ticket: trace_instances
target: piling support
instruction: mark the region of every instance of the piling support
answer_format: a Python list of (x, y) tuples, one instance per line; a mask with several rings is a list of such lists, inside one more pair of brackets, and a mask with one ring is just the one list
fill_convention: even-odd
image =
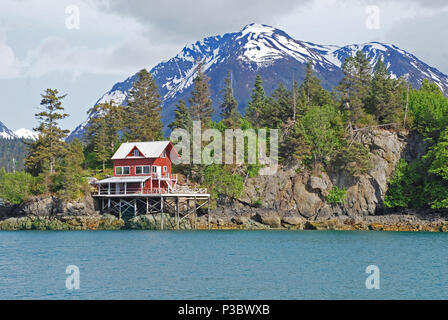
[(161, 213), (160, 211), (161, 217), (161, 230), (163, 230), (164, 226), (164, 222), (163, 207), (163, 197), (161, 194), (160, 198), (161, 208)]
[(197, 199), (195, 195), (194, 200), (194, 229), (197, 230)]
[(212, 229), (211, 228), (211, 224), (210, 211), (210, 196), (207, 201), (207, 206), (208, 222), (208, 230)]
[(180, 206), (179, 202), (180, 202), (179, 200), (179, 196), (177, 196), (176, 199), (176, 220), (177, 230), (179, 230), (179, 204)]
[(122, 200), (120, 197), (119, 204), (119, 219), (123, 218), (122, 217)]

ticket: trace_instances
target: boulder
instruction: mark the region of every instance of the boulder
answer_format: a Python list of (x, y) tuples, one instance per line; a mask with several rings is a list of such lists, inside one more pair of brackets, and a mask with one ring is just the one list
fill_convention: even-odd
[(297, 216), (285, 216), (281, 218), (282, 223), (293, 226), (299, 226), (304, 224), (306, 220), (304, 218)]

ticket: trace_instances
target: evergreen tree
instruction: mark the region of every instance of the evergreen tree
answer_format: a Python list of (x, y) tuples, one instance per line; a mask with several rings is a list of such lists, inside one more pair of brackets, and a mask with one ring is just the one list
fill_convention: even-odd
[(226, 127), (231, 128), (237, 127), (239, 124), (239, 120), (241, 116), (238, 110), (238, 103), (235, 98), (233, 94), (233, 90), (232, 83), (231, 74), (229, 71), (225, 80), (225, 86), (222, 91), (223, 96), (223, 100), (221, 106), (220, 105), (221, 111), (222, 121)]
[(312, 106), (323, 105), (332, 103), (332, 99), (330, 93), (321, 86), (321, 82), (313, 70), (313, 66), (311, 61), (308, 61), (306, 68), (305, 78), (303, 82), (299, 88), (300, 100), (302, 108), (301, 108), (303, 113), (307, 111), (311, 105)]
[(29, 145), (29, 154), (26, 160), (26, 167), (32, 172), (36, 174), (40, 173), (48, 165), (49, 174), (54, 174), (57, 159), (64, 155), (66, 148), (64, 140), (70, 130), (64, 130), (59, 127), (59, 121), (67, 117), (69, 115), (65, 113), (62, 104), (62, 99), (64, 99), (66, 95), (58, 95), (59, 93), (57, 89), (46, 89), (42, 95), (41, 105), (45, 109), (41, 112), (36, 114), (36, 118), (40, 121), (40, 125), (37, 128), (33, 129), (39, 133), (39, 138), (34, 142)]
[(354, 57), (348, 57), (344, 62), (342, 69), (344, 77), (338, 86), (338, 90), (342, 93), (342, 101), (343, 105), (349, 112), (350, 125), (353, 126), (364, 124), (369, 121), (369, 117), (367, 116), (365, 111), (370, 87), (371, 73), (371, 69), (368, 58), (364, 54), (362, 51), (358, 51)]
[(53, 186), (54, 189), (57, 189), (59, 195), (65, 199), (77, 199), (81, 197), (87, 189), (85, 180), (82, 175), (82, 166), (85, 160), (84, 156), (82, 143), (76, 138), (68, 147), (66, 154), (61, 163), (59, 173)]
[(273, 127), (278, 128), (289, 119), (293, 118), (293, 96), (291, 92), (281, 83), (276, 90), (272, 93), (271, 97), (266, 99), (264, 110), (262, 110), (260, 122), (261, 125)]
[(97, 161), (101, 163), (103, 171), (105, 170), (105, 166), (106, 162), (110, 159), (111, 153), (110, 145), (108, 143), (109, 137), (107, 134), (107, 129), (106, 124), (105, 117), (101, 117), (98, 122), (99, 126), (95, 134), (94, 139), (94, 153), (95, 151)]
[(382, 124), (399, 122), (402, 114), (404, 104), (403, 97), (404, 83), (400, 80), (396, 80), (391, 78), (383, 61), (379, 59), (375, 67), (371, 83), (369, 97), (369, 111), (375, 116), (378, 123)]
[(89, 152), (94, 152), (96, 161), (102, 164), (103, 171), (115, 148), (116, 141), (120, 139), (120, 133), (124, 128), (125, 124), (123, 124), (125, 112), (123, 107), (117, 105), (112, 101), (98, 104), (88, 111), (89, 114), (95, 114), (95, 116), (90, 118), (86, 133), (87, 143), (86, 150)]
[(193, 82), (193, 90), (191, 93), (191, 97), (189, 100), (190, 108), (192, 116), (192, 120), (197, 121), (201, 121), (201, 125), (202, 129), (209, 127), (212, 118), (213, 110), (212, 105), (212, 101), (210, 98), (209, 81), (207, 77), (203, 71), (203, 61), (198, 61), (196, 72), (196, 76)]
[(246, 119), (255, 127), (259, 127), (261, 118), (266, 108), (267, 102), (267, 98), (265, 94), (265, 91), (262, 84), (262, 79), (260, 75), (257, 75), (252, 93), (251, 100), (248, 104), (246, 115)]
[(137, 74), (137, 79), (134, 83), (132, 88), (129, 93), (128, 102), (128, 117), (126, 123), (126, 135), (129, 140), (138, 141), (153, 141), (161, 139), (163, 135), (162, 130), (163, 126), (161, 120), (161, 101), (157, 86), (151, 74), (147, 70), (143, 69)]
[(178, 128), (180, 129), (184, 129), (190, 131), (191, 131), (192, 127), (192, 118), (190, 110), (187, 106), (184, 100), (180, 99), (174, 111), (175, 117), (173, 121), (168, 125), (169, 128), (173, 130)]

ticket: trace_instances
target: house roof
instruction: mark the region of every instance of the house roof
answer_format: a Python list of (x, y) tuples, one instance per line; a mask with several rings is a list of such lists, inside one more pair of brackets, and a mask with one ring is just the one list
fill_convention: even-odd
[(171, 142), (169, 141), (154, 141), (152, 142), (141, 142), (123, 143), (115, 153), (112, 157), (112, 160), (131, 158), (136, 158), (134, 157), (127, 157), (130, 152), (136, 147), (143, 155), (143, 157), (148, 158), (158, 158), (166, 148)]
[(128, 176), (124, 177), (112, 177), (97, 181), (98, 184), (117, 183), (121, 183), (128, 182), (126, 183), (137, 182), (144, 182), (150, 178), (150, 176)]

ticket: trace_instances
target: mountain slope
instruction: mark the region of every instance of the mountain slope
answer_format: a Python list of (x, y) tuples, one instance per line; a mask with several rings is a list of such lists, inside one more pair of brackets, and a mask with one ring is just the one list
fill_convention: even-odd
[(13, 131), (9, 129), (0, 121), (0, 138), (5, 139), (12, 139), (16, 138), (16, 137)]
[[(210, 79), (211, 97), (214, 103), (214, 109), (218, 108), (220, 101), (220, 94), (227, 71), (231, 71), (235, 95), (240, 104), (239, 108), (242, 113), (250, 97), (253, 84), (257, 73), (262, 76), (265, 89), (269, 93), (282, 82), (290, 87), (293, 79), (302, 82), (304, 78), (307, 61), (311, 60), (315, 71), (325, 88), (331, 90), (338, 84), (342, 77), (341, 66), (346, 58), (355, 54), (357, 50), (363, 50), (371, 59), (372, 66), (382, 56), (390, 73), (396, 77), (408, 76), (413, 87), (419, 87), (423, 79), (434, 81), (444, 92), (448, 94), (448, 77), (436, 69), (429, 66), (412, 55), (393, 45), (374, 42), (360, 45), (336, 46), (327, 46), (296, 40), (284, 32), (269, 26), (251, 23), (238, 32), (209, 37), (185, 47), (178, 55), (157, 65), (150, 71), (154, 77), (163, 100), (162, 116), (165, 127), (173, 118), (173, 111), (179, 99), (188, 99), (195, 74), (196, 60), (203, 59), (205, 72)], [(101, 97), (97, 103), (113, 100), (117, 103), (126, 105), (127, 94), (137, 76), (133, 75), (124, 81), (114, 85), (112, 89)], [(73, 131), (69, 138), (81, 137), (88, 119)], [(96, 116), (90, 113), (89, 117)]]

